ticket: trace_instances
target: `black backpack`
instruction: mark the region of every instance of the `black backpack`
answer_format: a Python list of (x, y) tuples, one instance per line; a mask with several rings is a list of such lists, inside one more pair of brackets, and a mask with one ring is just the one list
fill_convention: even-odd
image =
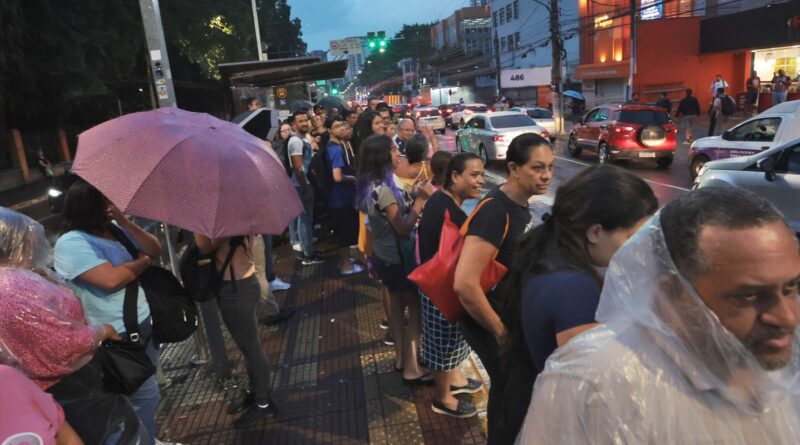
[(733, 115), (736, 109), (736, 104), (730, 95), (726, 95), (721, 98), (721, 112), (723, 116), (729, 116)]
[(180, 274), (189, 297), (193, 300), (201, 303), (215, 298), (222, 284), (224, 271), (230, 267), (232, 275), (233, 271), (231, 262), (236, 249), (244, 244), (244, 236), (237, 236), (229, 239), (229, 252), (221, 269), (217, 271), (216, 251), (206, 254), (200, 252), (196, 244), (192, 242), (180, 265)]
[[(176, 343), (188, 339), (195, 331), (198, 325), (198, 315), (196, 307), (184, 288), (175, 276), (167, 270), (157, 266), (149, 266), (138, 278), (139, 283), (144, 291), (149, 306), (153, 324), (153, 336), (156, 343)], [(126, 249), (134, 260), (139, 257), (139, 251), (123, 231), (114, 224), (108, 224), (108, 230)]]
[[(286, 173), (290, 178), (294, 171), (294, 169), (292, 166), (288, 152), (288, 140), (282, 141), (275, 146), (275, 150), (286, 172)], [(295, 137), (293, 134), (290, 138)]]
[(314, 191), (315, 199), (326, 203), (334, 182), (331, 169), (327, 157), (327, 147), (334, 142), (330, 142), (325, 146), (320, 148), (313, 156), (309, 167), (309, 171), (307, 175), (308, 180)]

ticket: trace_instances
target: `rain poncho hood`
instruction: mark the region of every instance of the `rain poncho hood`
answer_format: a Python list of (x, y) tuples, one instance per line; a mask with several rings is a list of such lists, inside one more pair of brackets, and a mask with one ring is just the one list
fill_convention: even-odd
[(742, 342), (726, 329), (677, 269), (669, 254), (660, 225), (659, 215), (655, 215), (615, 255), (607, 272), (596, 318), (601, 325), (576, 337), (553, 354), (538, 379), (525, 424), (518, 438), (519, 443), (612, 444), (670, 444), (693, 443), (759, 444), (800, 444), (800, 386), (800, 339), (795, 331), (792, 357), (788, 365), (779, 370), (766, 371)]
[(85, 365), (91, 359), (94, 349), (103, 335), (104, 326), (88, 326), (80, 301), (48, 267), (50, 248), (41, 225), (28, 217), (0, 206), (0, 363), (11, 365), (22, 371), (42, 388), (46, 388)]

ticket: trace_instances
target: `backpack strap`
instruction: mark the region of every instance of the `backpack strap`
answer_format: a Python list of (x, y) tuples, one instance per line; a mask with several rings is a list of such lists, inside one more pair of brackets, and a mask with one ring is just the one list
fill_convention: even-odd
[[(139, 334), (139, 325), (137, 317), (138, 309), (139, 280), (135, 279), (126, 286), (123, 304), (123, 322), (127, 335), (132, 342), (137, 343), (141, 340)], [(113, 224), (108, 224), (107, 229), (128, 251), (134, 260), (139, 256), (139, 252), (121, 228)]]
[(233, 264), (232, 263), (232, 259), (238, 247), (244, 246), (244, 236), (236, 236), (230, 238), (228, 242), (229, 251), (223, 264), (221, 270), (222, 276), (224, 277), (225, 272), (229, 267), (230, 273), (231, 283), (235, 293), (238, 291), (237, 288)]
[[(467, 219), (460, 229), (460, 233), (462, 237), (466, 237), (468, 230), (470, 224), (472, 220), (486, 203), (490, 201), (495, 198), (486, 198), (479, 203)], [(510, 222), (510, 218), (508, 213), (506, 211), (506, 221), (503, 236), (501, 240), (501, 246), (505, 241), (509, 230)], [(499, 254), (499, 248), (492, 258), (495, 259)]]

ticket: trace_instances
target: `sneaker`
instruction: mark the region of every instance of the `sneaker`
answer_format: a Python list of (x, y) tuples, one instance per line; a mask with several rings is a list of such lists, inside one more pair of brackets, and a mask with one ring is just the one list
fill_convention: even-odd
[(237, 400), (232, 400), (228, 407), (227, 412), (229, 414), (234, 414), (239, 412), (255, 404), (255, 393), (248, 391), (243, 394), (241, 398)]
[(190, 361), (193, 366), (200, 366), (206, 364), (210, 360), (201, 358), (196, 354), (194, 355), (193, 355)]
[(242, 416), (233, 423), (234, 428), (239, 429), (244, 429), (261, 420), (265, 419), (270, 416), (275, 417), (277, 416), (278, 411), (274, 403), (270, 402), (262, 405), (260, 404), (252, 404)]
[(262, 321), (262, 323), (268, 326), (273, 326), (282, 323), (290, 318), (295, 315), (296, 309), (290, 306), (288, 307), (284, 307), (279, 309), (278, 313), (271, 315), (266, 316)]
[(352, 264), (350, 270), (345, 271), (340, 273), (343, 277), (344, 276), (356, 274), (363, 272), (363, 267), (358, 264)]
[(437, 400), (432, 401), (432, 411), (438, 414), (446, 415), (458, 418), (468, 418), (477, 415), (477, 409), (468, 401), (459, 399), (455, 410), (449, 408)]
[(302, 252), (302, 247), (300, 243), (295, 243), (297, 244), (292, 244), (292, 249), (297, 252)]
[(390, 346), (394, 346), (395, 344), (394, 340), (389, 332), (387, 332), (383, 341), (384, 344)]
[(269, 282), (269, 286), (272, 291), (283, 291), (287, 290), (291, 288), (291, 284), (285, 282), (279, 278), (275, 278), (275, 279)]
[(463, 394), (472, 394), (477, 392), (483, 387), (483, 383), (477, 379), (467, 378), (467, 384), (462, 386), (457, 386), (451, 385), (450, 390), (452, 395)]
[(309, 256), (305, 256), (301, 261), (302, 266), (309, 266), (314, 265), (321, 264), (325, 262), (324, 258), (321, 257), (315, 254)]
[(389, 328), (388, 321), (384, 320), (383, 319), (380, 323), (380, 328), (384, 330), (388, 330)]

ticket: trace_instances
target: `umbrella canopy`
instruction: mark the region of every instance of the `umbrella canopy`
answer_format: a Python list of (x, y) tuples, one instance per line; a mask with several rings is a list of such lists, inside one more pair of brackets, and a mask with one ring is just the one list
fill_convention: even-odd
[(341, 112), (349, 109), (348, 105), (342, 98), (328, 96), (321, 99), (317, 102), (317, 105), (320, 105), (326, 109), (330, 115), (332, 108), (337, 108)]
[(311, 102), (304, 100), (296, 100), (291, 103), (290, 108), (291, 113), (294, 113), (298, 111), (303, 109), (310, 110), (313, 108), (313, 104)]
[(80, 134), (73, 171), (93, 185), (125, 213), (159, 221), (214, 238), (250, 234), (280, 234), (302, 210), (302, 204), (291, 183), (276, 155), (265, 143), (236, 125), (202, 113), (194, 113), (174, 108), (161, 109), (126, 115), (96, 126)]
[(585, 100), (581, 93), (578, 92), (573, 90), (568, 90), (563, 92), (564, 96), (580, 100)]

